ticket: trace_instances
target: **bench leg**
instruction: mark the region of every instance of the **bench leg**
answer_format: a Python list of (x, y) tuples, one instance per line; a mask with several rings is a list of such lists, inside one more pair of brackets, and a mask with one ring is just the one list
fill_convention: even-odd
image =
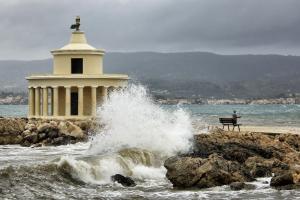
[(223, 131), (224, 129), (224, 124), (223, 126)]
[(240, 131), (240, 126), (238, 125), (239, 133)]
[(228, 126), (228, 132), (229, 130), (229, 124)]
[(233, 132), (235, 128), (235, 127), (233, 124)]

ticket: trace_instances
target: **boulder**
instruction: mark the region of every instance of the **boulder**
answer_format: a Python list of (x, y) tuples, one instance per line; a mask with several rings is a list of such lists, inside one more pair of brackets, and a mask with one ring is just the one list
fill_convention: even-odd
[(116, 174), (112, 176), (111, 175), (111, 179), (113, 182), (117, 182), (126, 187), (132, 187), (136, 186), (136, 184), (130, 177), (126, 177), (120, 174)]
[(58, 137), (59, 133), (58, 135), (58, 130), (52, 130), (48, 132), (48, 137), (52, 139)]
[(292, 173), (284, 173), (286, 174), (278, 175), (276, 176), (271, 179), (270, 186), (274, 187), (278, 187), (283, 186), (290, 185), (294, 184), (293, 176)]
[(40, 125), (39, 125), (37, 129), (37, 132), (40, 133), (45, 132), (49, 132), (51, 128), (52, 129), (53, 129), (52, 125), (49, 123), (44, 123)]
[(251, 174), (254, 178), (272, 176), (272, 168), (274, 161), (273, 159), (266, 159), (256, 156), (255, 156), (247, 159), (244, 164), (248, 169)]
[(240, 190), (244, 189), (245, 185), (245, 183), (243, 182), (234, 182), (230, 184), (230, 189), (233, 190)]
[(42, 143), (37, 143), (30, 146), (32, 148), (42, 147)]
[(58, 123), (57, 122), (52, 120), (52, 121), (49, 122), (49, 124), (53, 127), (57, 127), (58, 125)]
[(170, 180), (174, 187), (183, 188), (188, 188), (192, 187), (199, 188), (205, 188), (218, 186), (225, 185), (229, 184), (233, 182), (243, 182), (249, 180), (247, 176), (240, 170), (240, 164), (235, 161), (229, 161), (216, 154), (212, 154), (206, 159), (188, 156), (189, 157), (171, 157), (165, 161), (164, 165), (167, 170), (166, 176)]
[(243, 190), (241, 189), (251, 190), (256, 188), (255, 185), (249, 184), (247, 184), (243, 182), (234, 182), (230, 184), (230, 189), (233, 190)]
[(71, 136), (76, 138), (81, 139), (85, 138), (86, 136), (83, 132), (80, 127), (69, 121), (63, 121), (61, 122), (60, 122), (58, 126), (59, 132), (61, 134), (68, 135), (66, 136)]
[(47, 139), (47, 134), (43, 132), (39, 132), (41, 133), (38, 133), (38, 140), (41, 141), (45, 139), (46, 137)]
[(34, 144), (38, 142), (38, 134), (36, 133), (32, 133), (32, 134), (25, 137), (24, 136), (24, 140), (29, 142), (30, 144)]
[(31, 131), (29, 130), (25, 130), (24, 132), (23, 130), (22, 136), (26, 137), (27, 136), (31, 134)]
[(69, 136), (64, 137), (62, 136), (55, 138), (51, 141), (52, 146), (53, 145), (65, 145), (70, 144), (73, 138)]
[(32, 123), (27, 123), (25, 127), (26, 130), (30, 131), (30, 132), (38, 130), (37, 129), (37, 128), (35, 124), (31, 122)]
[(29, 141), (25, 140), (23, 140), (21, 144), (21, 146), (28, 147), (32, 146), (31, 145), (31, 143)]

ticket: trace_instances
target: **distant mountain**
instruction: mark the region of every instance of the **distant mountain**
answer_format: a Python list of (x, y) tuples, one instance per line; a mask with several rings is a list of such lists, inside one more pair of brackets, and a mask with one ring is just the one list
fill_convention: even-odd
[[(141, 52), (135, 53), (107, 53), (104, 58), (104, 71), (107, 73), (126, 73), (130, 75), (132, 79), (147, 85), (155, 94), (160, 94), (170, 96), (177, 96), (190, 97), (194, 96), (205, 97), (225, 97), (229, 98), (236, 97), (275, 97), (282, 96), (293, 93), (300, 93), (300, 56), (262, 55), (219, 55), (211, 53), (200, 52), (166, 53)], [(0, 61), (0, 82), (2, 90), (25, 90), (27, 85), (24, 77), (33, 73), (48, 73), (52, 71), (52, 59), (44, 60), (22, 61)]]

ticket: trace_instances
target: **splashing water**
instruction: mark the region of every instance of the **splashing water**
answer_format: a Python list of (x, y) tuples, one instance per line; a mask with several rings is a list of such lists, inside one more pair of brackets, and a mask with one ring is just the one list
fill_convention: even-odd
[(158, 105), (154, 103), (143, 86), (137, 85), (132, 85), (126, 89), (114, 92), (109, 95), (109, 99), (99, 108), (98, 113), (101, 123), (105, 125), (96, 136), (92, 138), (90, 147), (85, 157), (62, 157), (57, 164), (59, 169), (63, 174), (67, 174), (75, 180), (95, 184), (102, 184), (111, 183), (111, 176), (119, 173), (133, 178), (143, 184), (147, 180), (154, 180), (164, 184), (166, 183), (165, 176), (167, 170), (163, 167), (164, 159), (177, 153), (186, 152), (190, 149), (193, 135), (192, 124), (189, 116), (185, 111), (180, 108), (174, 111), (167, 111), (163, 109)]
[(160, 106), (154, 103), (147, 93), (147, 91), (142, 85), (131, 85), (126, 89), (111, 93), (109, 98), (98, 111), (98, 114), (101, 119), (101, 122), (105, 124), (105, 128), (94, 138), (90, 150), (91, 153), (99, 154), (105, 152), (115, 152), (125, 148), (139, 148), (159, 153), (166, 156), (174, 155), (175, 153), (188, 151), (191, 145), (191, 139), (193, 135), (192, 127), (190, 117), (185, 111), (180, 108), (173, 112), (163, 110)]

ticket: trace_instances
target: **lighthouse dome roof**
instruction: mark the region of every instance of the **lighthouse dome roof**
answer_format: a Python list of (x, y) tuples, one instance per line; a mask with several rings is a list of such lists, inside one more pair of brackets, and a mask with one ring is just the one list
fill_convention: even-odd
[(87, 40), (85, 36), (84, 32), (80, 31), (73, 31), (71, 37), (70, 42), (66, 45), (59, 49), (51, 51), (54, 54), (68, 54), (68, 52), (73, 52), (71, 53), (78, 52), (83, 52), (87, 53), (89, 52), (93, 54), (103, 54), (104, 52), (104, 50), (100, 49), (96, 49), (96, 48), (87, 43)]
[(74, 31), (71, 36), (71, 38), (69, 44), (66, 45), (61, 48), (60, 50), (96, 50), (96, 48), (88, 44), (85, 36), (84, 32), (80, 31)]

